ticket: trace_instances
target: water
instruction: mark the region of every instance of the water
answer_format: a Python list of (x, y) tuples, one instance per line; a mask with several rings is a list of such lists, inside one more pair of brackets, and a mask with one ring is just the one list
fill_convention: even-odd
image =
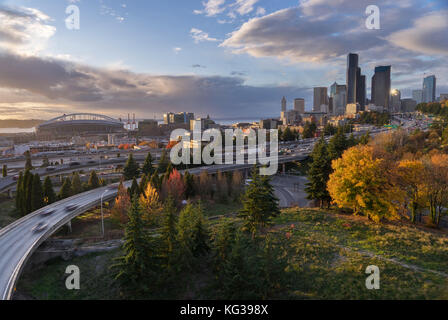
[(5, 134), (22, 133), (31, 133), (35, 132), (35, 127), (31, 128), (0, 128), (0, 134)]

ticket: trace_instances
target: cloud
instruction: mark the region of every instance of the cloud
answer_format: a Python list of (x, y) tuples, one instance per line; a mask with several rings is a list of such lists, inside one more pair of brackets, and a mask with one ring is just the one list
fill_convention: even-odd
[(56, 32), (56, 28), (48, 23), (52, 20), (46, 15), (38, 9), (21, 7), (17, 8), (4, 7), (0, 7), (0, 48), (4, 50), (26, 55), (34, 55), (46, 48), (47, 42)]
[(198, 43), (206, 41), (211, 42), (215, 42), (219, 41), (218, 39), (210, 37), (209, 34), (201, 30), (196, 28), (192, 28), (190, 31), (190, 34), (193, 39), (194, 39), (195, 43)]
[(416, 20), (411, 28), (398, 31), (391, 34), (388, 38), (389, 41), (394, 44), (403, 48), (417, 52), (432, 55), (448, 55), (448, 10), (445, 10), (437, 12), (432, 12)]
[(197, 14), (204, 14), (209, 17), (212, 17), (217, 15), (221, 13), (225, 10), (224, 3), (225, 5), (225, 0), (209, 0), (206, 2), (202, 3), (204, 8), (201, 10), (195, 10), (194, 13)]
[(182, 50), (182, 48), (178, 47), (174, 47), (173, 50), (175, 54), (177, 54), (181, 52)]
[(194, 64), (193, 63), (192, 68), (205, 68), (207, 67), (199, 64)]
[(265, 115), (272, 116), (277, 115), (279, 110), (279, 97), (284, 95), (292, 97), (311, 97), (309, 88), (268, 86), (258, 87), (246, 85), (243, 79), (235, 77), (183, 75), (177, 76), (139, 74), (123, 70), (102, 69), (55, 59), (45, 59), (37, 57), (26, 57), (7, 54), (1, 54), (0, 62), (0, 99), (8, 95), (8, 106), (24, 111), (26, 106), (39, 105), (58, 106), (47, 110), (56, 113), (83, 111), (98, 112), (115, 116), (132, 111), (143, 117), (170, 111), (190, 111), (200, 115), (210, 114), (216, 117), (251, 117), (255, 114), (261, 116)]
[[(238, 16), (236, 15), (244, 16), (254, 11), (254, 7), (260, 0), (236, 0), (233, 2), (222, 0), (209, 0), (206, 2), (202, 2), (203, 8), (202, 10), (194, 10), (194, 14), (203, 14), (209, 17), (213, 17), (217, 16), (221, 14), (225, 14), (233, 20)], [(258, 7), (256, 14), (259, 15), (265, 14), (265, 9)], [(221, 23), (222, 23), (226, 20), (220, 19)]]

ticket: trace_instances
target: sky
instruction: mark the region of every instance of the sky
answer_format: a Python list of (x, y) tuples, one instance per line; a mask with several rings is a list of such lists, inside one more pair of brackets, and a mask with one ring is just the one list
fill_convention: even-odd
[[(403, 97), (410, 97), (412, 89), (421, 89), (424, 75), (437, 76), (437, 96), (448, 91), (448, 0), (203, 0), (0, 0), (0, 119), (49, 119), (65, 113), (90, 112), (125, 118), (128, 113), (135, 113), (137, 118), (160, 118), (164, 112), (193, 112), (198, 116), (210, 116), (217, 119), (252, 119), (279, 115), (281, 97), (286, 96), (290, 109), (294, 98), (305, 98), (307, 109), (312, 107), (312, 87), (329, 86), (334, 82), (345, 83), (346, 56), (350, 52), (358, 53), (362, 72), (367, 76), (368, 98), (374, 67), (378, 65), (392, 65), (392, 87), (401, 90)], [(366, 28), (366, 7), (373, 4), (380, 8), (380, 30)], [(66, 20), (69, 15), (66, 10), (70, 5), (79, 8), (79, 29), (67, 28)]]

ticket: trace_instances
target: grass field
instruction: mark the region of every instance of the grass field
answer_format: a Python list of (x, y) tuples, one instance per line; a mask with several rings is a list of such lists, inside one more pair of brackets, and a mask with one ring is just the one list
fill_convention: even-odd
[[(385, 224), (377, 225), (363, 218), (311, 209), (286, 209), (280, 216), (273, 219), (273, 225), (262, 234), (270, 233), (274, 237), (287, 239), (287, 248), (288, 266), (286, 271), (289, 281), (288, 286), (278, 298), (303, 299), (448, 299), (448, 237), (446, 233), (420, 228), (404, 223)], [(45, 267), (23, 276), (17, 287), (19, 292), (40, 299), (120, 299), (119, 291), (113, 281), (108, 268), (113, 257), (120, 254), (120, 249), (104, 254), (95, 254), (68, 261), (54, 261)], [(69, 291), (65, 289), (64, 270), (70, 264), (78, 265), (81, 270), (81, 291)], [(364, 272), (369, 265), (377, 265), (380, 270), (380, 290), (368, 290), (364, 284), (368, 275)], [(201, 289), (193, 293), (178, 293), (172, 299), (189, 298), (213, 299), (213, 294), (205, 283)], [(194, 282), (205, 270), (201, 270), (197, 275), (191, 273), (186, 281)]]

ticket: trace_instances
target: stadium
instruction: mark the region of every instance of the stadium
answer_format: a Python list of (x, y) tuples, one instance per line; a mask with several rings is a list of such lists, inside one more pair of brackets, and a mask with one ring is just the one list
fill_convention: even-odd
[(37, 134), (40, 136), (56, 137), (79, 136), (97, 134), (104, 134), (124, 132), (124, 126), (120, 121), (104, 115), (88, 113), (75, 113), (73, 114), (63, 115), (44, 122), (37, 127)]

